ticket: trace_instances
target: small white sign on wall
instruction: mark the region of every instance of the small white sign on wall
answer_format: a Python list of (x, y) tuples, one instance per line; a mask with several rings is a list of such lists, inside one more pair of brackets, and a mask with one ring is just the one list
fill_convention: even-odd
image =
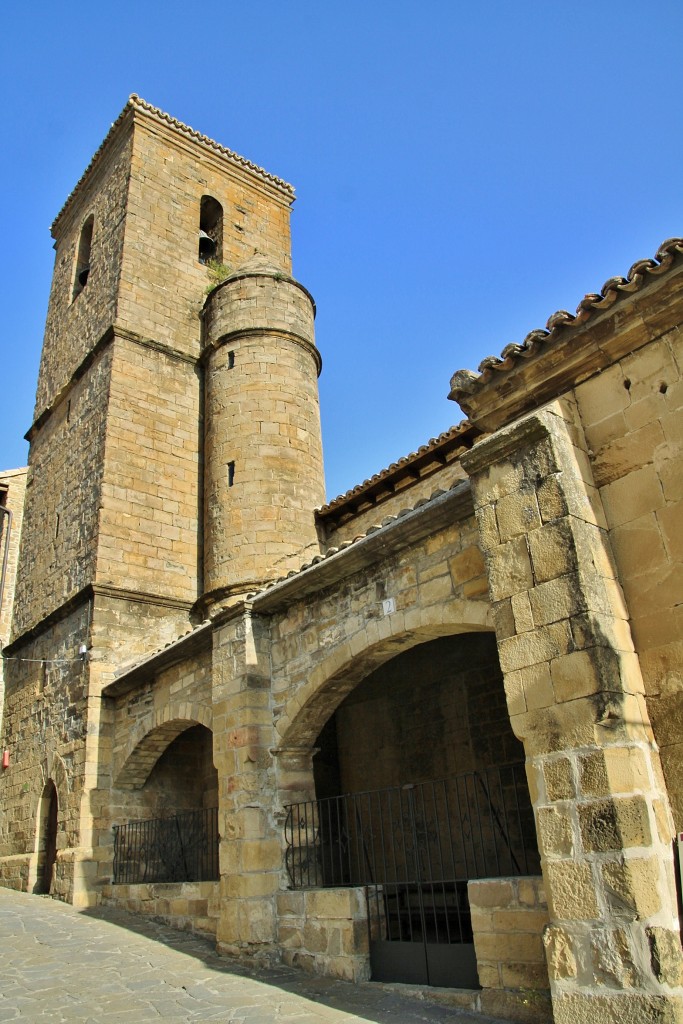
[(393, 613), (396, 609), (395, 599), (393, 597), (382, 600), (382, 606), (383, 614), (386, 615)]

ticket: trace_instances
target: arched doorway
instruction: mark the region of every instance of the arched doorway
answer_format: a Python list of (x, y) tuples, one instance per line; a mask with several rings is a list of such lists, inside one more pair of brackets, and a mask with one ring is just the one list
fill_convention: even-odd
[[(182, 882), (210, 880), (218, 877), (218, 834), (217, 830), (218, 778), (213, 762), (213, 736), (210, 729), (200, 724), (176, 721), (151, 730), (136, 747), (119, 776), (119, 785), (128, 784), (119, 797), (125, 806), (127, 822), (114, 826), (114, 882), (132, 884), (144, 882)], [(153, 752), (157, 754), (155, 762), (149, 757)]]
[(51, 890), (57, 850), (58, 812), (58, 800), (56, 787), (50, 779), (45, 787), (40, 801), (38, 831), (38, 857), (37, 880), (34, 887), (34, 892), (40, 894), (48, 894)]
[(441, 637), (403, 651), (368, 674), (333, 712), (318, 735), (313, 763), (316, 801), (293, 806), (289, 816), (288, 874), (293, 888), (359, 886), (368, 892), (372, 976), (377, 979), (462, 987), (478, 985), (467, 886), (470, 879), (538, 873), (539, 860), (532, 809), (525, 776), (523, 747), (512, 733), (494, 635), (481, 632)]

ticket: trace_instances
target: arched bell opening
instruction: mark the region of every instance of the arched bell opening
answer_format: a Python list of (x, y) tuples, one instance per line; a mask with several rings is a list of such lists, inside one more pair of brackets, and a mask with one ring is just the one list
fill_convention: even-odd
[(201, 200), (200, 209), (199, 239), (198, 246), (198, 261), (205, 264), (211, 261), (222, 262), (223, 236), (223, 209), (220, 203), (210, 195), (204, 195)]
[(48, 894), (52, 891), (57, 850), (58, 814), (59, 809), (57, 791), (53, 781), (49, 780), (44, 788), (39, 805), (39, 812), (37, 846), (37, 877), (33, 890), (36, 894)]
[(86, 286), (90, 275), (91, 254), (94, 226), (94, 215), (90, 214), (82, 226), (79, 240), (73, 286), (72, 299), (75, 299)]

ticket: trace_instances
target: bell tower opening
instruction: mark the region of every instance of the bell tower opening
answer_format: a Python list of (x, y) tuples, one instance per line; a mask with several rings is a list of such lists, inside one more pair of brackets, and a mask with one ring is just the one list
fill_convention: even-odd
[(200, 223), (198, 256), (199, 262), (205, 264), (213, 260), (222, 263), (223, 237), (223, 208), (217, 200), (208, 195), (204, 195), (201, 200), (200, 211)]
[(79, 241), (73, 286), (72, 299), (76, 298), (86, 286), (88, 280), (90, 269), (91, 252), (94, 224), (94, 215), (91, 214), (82, 225)]

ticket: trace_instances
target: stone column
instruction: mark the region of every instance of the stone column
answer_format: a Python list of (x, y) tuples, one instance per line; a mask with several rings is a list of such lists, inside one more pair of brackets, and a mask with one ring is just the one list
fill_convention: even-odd
[(611, 554), (606, 526), (575, 405), (563, 399), (479, 442), (461, 461), (471, 477), (481, 541), (485, 553), (498, 645), (512, 727), (524, 743), (551, 921), (544, 933), (556, 1024), (650, 1024), (683, 1020), (681, 961), (671, 848), (673, 828), (657, 751), (648, 719), (638, 658), (634, 651), (627, 612)]
[(215, 628), (213, 656), (214, 758), (219, 778), (220, 883), (221, 902), (217, 933), (217, 949), (230, 954), (267, 960), (275, 955), (275, 894), (280, 885), (282, 866), (281, 830), (276, 818), (276, 790), (272, 752), (273, 738), (272, 714), (270, 706), (270, 637), (268, 620), (252, 618), (249, 605), (239, 605)]

